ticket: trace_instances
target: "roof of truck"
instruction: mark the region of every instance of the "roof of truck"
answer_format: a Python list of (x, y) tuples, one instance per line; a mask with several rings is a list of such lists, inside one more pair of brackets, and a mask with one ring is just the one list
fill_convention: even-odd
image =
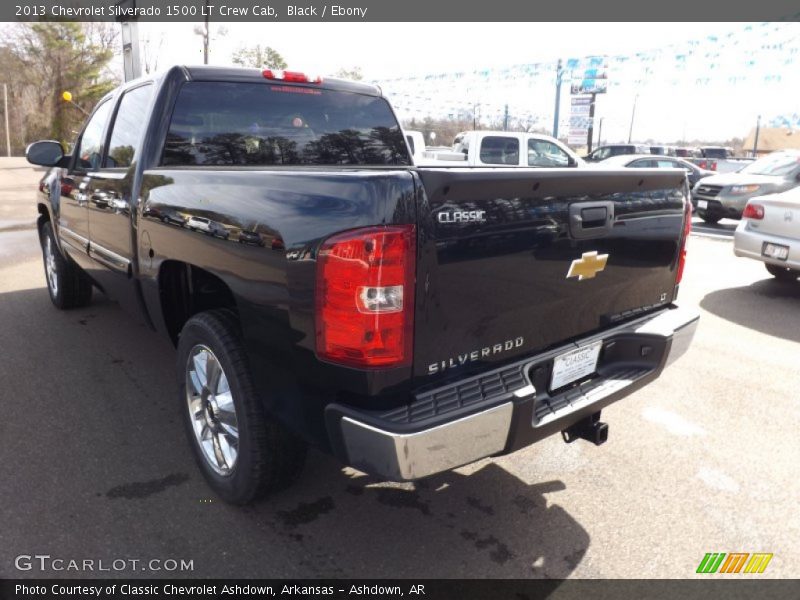
[[(199, 81), (229, 81), (233, 82), (264, 81), (263, 70), (254, 68), (228, 67), (201, 65), (203, 66), (186, 66), (182, 67), (188, 79)], [(285, 85), (315, 86), (338, 91), (344, 91), (377, 96), (382, 96), (381, 90), (378, 86), (355, 81), (322, 76), (322, 82), (318, 84), (312, 83), (300, 83), (284, 82), (278, 79), (271, 81)], [(310, 71), (306, 73), (311, 76), (318, 75)]]

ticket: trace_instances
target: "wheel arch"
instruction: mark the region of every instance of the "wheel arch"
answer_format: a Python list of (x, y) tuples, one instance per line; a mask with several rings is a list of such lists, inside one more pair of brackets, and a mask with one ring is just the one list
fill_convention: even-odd
[(238, 309), (234, 294), (230, 286), (219, 275), (190, 263), (177, 260), (167, 260), (160, 265), (157, 277), (160, 303), (165, 329), (172, 342), (176, 346), (181, 331), (186, 322), (193, 316), (204, 311), (223, 308), (231, 309), (238, 316)]

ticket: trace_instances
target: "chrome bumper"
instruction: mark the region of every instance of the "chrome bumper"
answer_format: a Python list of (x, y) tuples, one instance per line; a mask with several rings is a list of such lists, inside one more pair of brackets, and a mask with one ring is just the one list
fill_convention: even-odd
[(445, 471), (501, 452), (504, 448), (511, 422), (513, 407), (511, 401), (482, 412), (433, 428), (410, 434), (396, 434), (367, 425), (348, 417), (343, 417), (341, 425), (350, 464), (354, 467), (398, 481), (418, 479), (436, 473)]
[[(736, 256), (745, 257), (788, 268), (800, 269), (800, 244), (796, 240), (774, 235), (749, 228), (746, 220), (740, 223), (734, 234), (733, 250)], [(785, 261), (763, 256), (762, 251), (765, 241), (789, 247), (789, 255)]]
[[(528, 381), (526, 385), (510, 393), (511, 398), (505, 402), (482, 411), (413, 433), (397, 433), (362, 422), (352, 416), (343, 416), (338, 421), (346, 461), (355, 468), (396, 481), (415, 480), (464, 465), (483, 458), (499, 454), (507, 449), (517, 401), (532, 402), (536, 395), (535, 387)], [(666, 346), (664, 366), (671, 364), (687, 350), (697, 327), (699, 315), (696, 311), (674, 308), (622, 330), (621, 333), (663, 337)], [(631, 379), (625, 386), (608, 385), (582, 396), (567, 409), (548, 419), (535, 441), (569, 426), (594, 406), (609, 404), (608, 397), (616, 394), (617, 400), (638, 388), (623, 389), (636, 381)], [(531, 431), (543, 424), (530, 422)], [(534, 364), (540, 356), (526, 361)]]

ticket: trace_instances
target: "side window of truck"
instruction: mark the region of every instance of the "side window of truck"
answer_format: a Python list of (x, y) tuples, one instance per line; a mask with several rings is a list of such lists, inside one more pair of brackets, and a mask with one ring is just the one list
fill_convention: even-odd
[(516, 138), (512, 138), (497, 136), (487, 136), (481, 141), (480, 154), (480, 161), (486, 164), (515, 165), (519, 165), (519, 142)]
[(134, 159), (143, 133), (147, 110), (153, 91), (153, 84), (147, 84), (127, 91), (123, 96), (114, 119), (108, 153), (104, 162), (104, 168), (112, 168), (129, 167)]
[(75, 170), (80, 171), (85, 171), (96, 170), (100, 168), (101, 159), (104, 143), (103, 133), (112, 107), (112, 102), (109, 99), (98, 106), (90, 118), (82, 134), (75, 152), (76, 157), (75, 166)]
[(544, 140), (528, 139), (528, 165), (542, 167), (567, 167), (569, 163), (569, 157), (563, 150), (551, 142)]
[(407, 135), (406, 138), (407, 141), (412, 154), (415, 154), (415, 146), (413, 137), (411, 135)]

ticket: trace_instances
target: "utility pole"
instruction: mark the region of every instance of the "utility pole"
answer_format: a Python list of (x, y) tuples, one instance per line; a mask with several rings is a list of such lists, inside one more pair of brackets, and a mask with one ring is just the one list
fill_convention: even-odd
[(597, 147), (599, 147), (603, 144), (601, 144), (602, 136), (602, 128), (604, 117), (600, 117), (599, 121), (598, 138), (597, 143)]
[(552, 137), (558, 139), (558, 129), (560, 105), (560, 94), (563, 75), (562, 61), (560, 58), (557, 63), (556, 86), (554, 116), (554, 121), (552, 133)]
[[(138, 24), (135, 20), (131, 21), (127, 20), (125, 16), (117, 19), (120, 23), (123, 55), (123, 61), (124, 79), (126, 82), (137, 78), (141, 76), (140, 49), (139, 45)], [(131, 10), (136, 8), (136, 0), (120, 0), (115, 4), (122, 9)]]
[(10, 135), (9, 126), (8, 103), (8, 97), (7, 84), (3, 82), (4, 109), (5, 125), (6, 142), (7, 150), (7, 156), (11, 157)]
[(590, 153), (592, 151), (593, 131), (593, 124), (595, 111), (596, 93), (592, 93), (591, 96), (589, 118), (589, 124), (587, 132), (587, 153)]
[(759, 140), (760, 126), (761, 115), (758, 115), (757, 119), (757, 123), (754, 140), (753, 153), (753, 158), (757, 158), (758, 140)]
[(636, 108), (636, 104), (638, 99), (638, 94), (635, 94), (632, 110), (630, 126), (629, 131), (628, 143), (631, 143), (632, 137), (632, 133), (634, 122)]
[(209, 41), (209, 1), (205, 0), (204, 23), (203, 41), (204, 63), (206, 66), (208, 63)]
[(503, 126), (503, 130), (506, 131), (508, 130), (509, 113), (508, 112), (508, 104), (505, 104), (505, 108)]

